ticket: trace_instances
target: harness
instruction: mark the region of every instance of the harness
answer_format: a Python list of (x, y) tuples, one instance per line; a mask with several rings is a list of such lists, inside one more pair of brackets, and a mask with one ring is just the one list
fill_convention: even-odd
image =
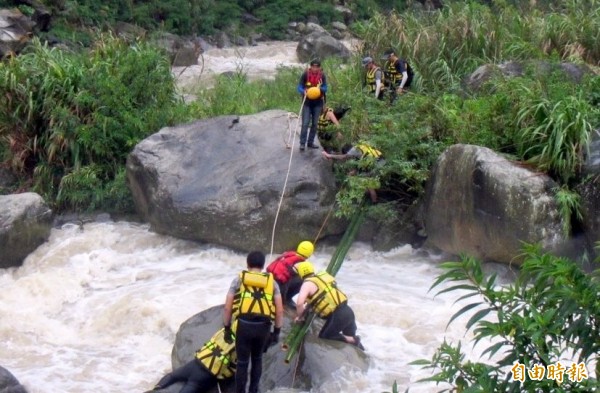
[[(376, 89), (376, 75), (377, 71), (381, 71), (380, 67), (377, 66), (367, 71), (366, 78), (366, 83), (368, 88), (370, 92), (374, 92)], [(385, 73), (381, 72), (381, 78), (382, 88), (383, 90), (384, 86)]]
[[(237, 358), (235, 350), (235, 337), (231, 345), (224, 340), (224, 329), (221, 329), (212, 336), (210, 340), (203, 345), (195, 354), (195, 358), (212, 374), (218, 379), (224, 379), (232, 377), (235, 373), (236, 369), (236, 364)], [(233, 330), (234, 332), (236, 326), (234, 322)]]
[(306, 280), (314, 283), (318, 288), (317, 292), (309, 298), (309, 303), (315, 313), (322, 318), (326, 318), (340, 305), (347, 302), (347, 296), (342, 291), (338, 289), (335, 279), (328, 272), (323, 271), (315, 275), (306, 278)]
[(266, 267), (267, 272), (272, 273), (275, 279), (276, 280), (281, 283), (285, 283), (291, 278), (292, 274), (291, 269), (295, 263), (300, 262), (306, 259), (294, 251), (287, 251), (274, 261)]
[(319, 87), (322, 83), (322, 76), (323, 74), (321, 70), (317, 71), (319, 72), (313, 72), (309, 69), (305, 70), (306, 76), (305, 86), (306, 88), (310, 87), (315, 86)]
[(382, 158), (382, 153), (378, 150), (366, 144), (357, 144), (356, 147), (357, 148), (362, 152), (364, 158), (365, 157), (371, 157), (377, 160), (378, 159)]
[[(309, 68), (305, 72), (305, 86), (304, 84), (305, 89), (312, 87), (320, 87), (322, 83), (323, 74), (322, 69), (316, 72), (312, 72)], [(306, 99), (309, 101), (317, 101), (323, 98), (322, 92), (319, 97), (315, 99)]]
[(332, 124), (333, 124), (331, 120), (330, 121), (327, 117), (328, 112), (332, 112), (334, 110), (331, 108), (327, 108), (327, 110), (319, 115), (318, 121), (317, 128), (319, 132), (323, 132)]
[(273, 299), (274, 289), (274, 278), (272, 274), (259, 272), (242, 271), (240, 274), (240, 288), (234, 297), (232, 313), (236, 318), (243, 316), (265, 317), (273, 321), (275, 317), (275, 308)]

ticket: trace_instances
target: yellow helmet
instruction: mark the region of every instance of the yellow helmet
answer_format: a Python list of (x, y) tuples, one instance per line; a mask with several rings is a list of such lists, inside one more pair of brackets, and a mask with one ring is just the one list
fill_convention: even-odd
[(308, 99), (313, 100), (319, 99), (321, 97), (321, 93), (320, 88), (319, 88), (315, 86), (308, 88), (308, 90), (306, 91), (306, 95)]
[(294, 267), (298, 273), (298, 275), (302, 278), (303, 278), (311, 274), (314, 274), (314, 267), (312, 263), (308, 261), (302, 261), (304, 262), (299, 262), (294, 265)]
[(298, 246), (296, 252), (302, 256), (306, 258), (308, 258), (313, 254), (314, 250), (314, 246), (312, 242), (308, 241), (302, 241)]

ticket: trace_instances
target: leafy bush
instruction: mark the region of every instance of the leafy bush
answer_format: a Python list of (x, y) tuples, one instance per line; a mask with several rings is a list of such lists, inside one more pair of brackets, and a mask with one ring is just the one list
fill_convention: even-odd
[[(598, 377), (600, 373), (600, 313), (598, 269), (594, 275), (585, 274), (573, 261), (542, 253), (538, 246), (525, 246), (524, 260), (515, 283), (503, 287), (497, 284), (495, 274), (486, 277), (479, 262), (467, 257), (458, 262), (446, 262), (440, 266), (446, 271), (438, 277), (431, 288), (435, 288), (444, 283), (454, 284), (439, 291), (438, 294), (459, 291), (467, 292), (457, 300), (478, 299), (459, 310), (449, 322), (470, 311), (475, 311), (466, 324), (466, 329), (473, 329), (473, 343), (489, 343), (482, 355), (488, 355), (490, 359), (494, 358), (494, 363), (466, 361), (460, 342), (456, 345), (444, 342), (431, 359), (418, 360), (412, 363), (432, 370), (434, 374), (424, 380), (448, 384), (452, 387), (441, 391), (472, 392), (591, 392), (600, 388)], [(554, 377), (564, 376), (561, 382)], [(542, 370), (546, 372), (555, 374), (541, 374)], [(571, 362), (578, 366), (572, 369)]]
[(185, 114), (179, 111), (168, 61), (161, 52), (141, 42), (130, 44), (120, 39), (105, 35), (100, 36), (89, 53), (77, 54), (51, 49), (36, 40), (28, 52), (0, 65), (0, 137), (9, 150), (8, 161), (12, 169), (31, 179), (35, 191), (39, 192), (57, 208), (110, 208), (115, 206), (113, 197), (121, 193), (113, 189), (117, 183), (124, 187), (124, 182), (118, 180), (129, 151), (142, 139)]

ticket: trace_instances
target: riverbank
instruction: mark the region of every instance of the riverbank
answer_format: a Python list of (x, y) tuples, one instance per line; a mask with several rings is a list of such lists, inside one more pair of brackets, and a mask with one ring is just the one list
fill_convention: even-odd
[[(199, 56), (198, 65), (183, 67), (173, 67), (172, 72), (179, 90), (183, 93), (192, 94), (202, 88), (209, 88), (213, 86), (217, 76), (224, 73), (243, 73), (249, 81), (264, 79), (270, 80), (274, 79), (278, 69), (288, 67), (302, 67), (307, 66), (299, 60), (296, 51), (299, 42), (293, 41), (265, 41), (253, 46), (222, 48), (210, 48)], [(361, 41), (357, 39), (341, 41), (352, 53), (356, 53)]]

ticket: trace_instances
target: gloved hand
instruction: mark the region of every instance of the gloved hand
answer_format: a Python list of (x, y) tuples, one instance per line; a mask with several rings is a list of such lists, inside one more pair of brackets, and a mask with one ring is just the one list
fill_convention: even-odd
[(234, 337), (233, 333), (231, 329), (231, 325), (228, 325), (224, 326), (224, 341), (229, 344), (232, 344), (234, 341)]
[(280, 334), (281, 328), (276, 328), (276, 326), (270, 336), (270, 345), (272, 346), (277, 344), (279, 340), (279, 336)]

